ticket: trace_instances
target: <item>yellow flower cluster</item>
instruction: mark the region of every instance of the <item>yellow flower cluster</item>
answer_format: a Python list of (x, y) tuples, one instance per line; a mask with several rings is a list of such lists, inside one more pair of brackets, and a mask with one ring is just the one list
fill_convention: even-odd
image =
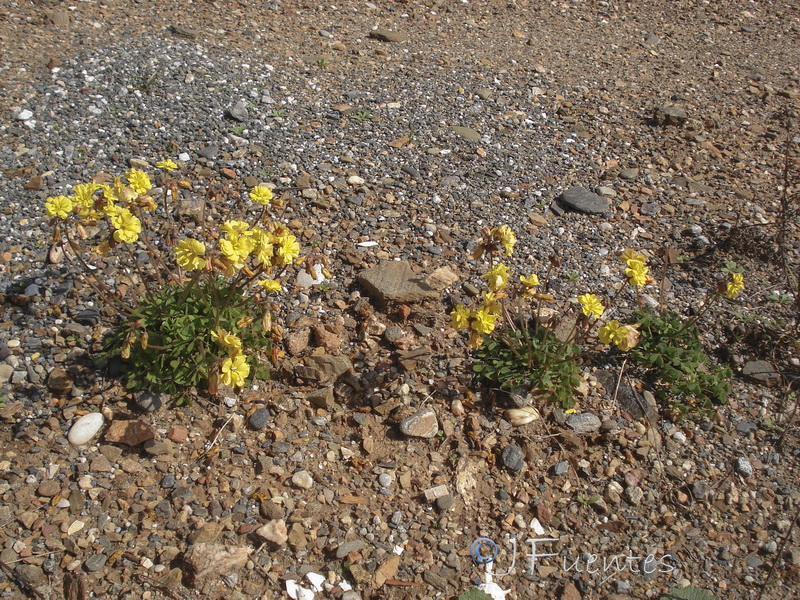
[(482, 239), (472, 256), (477, 260), (481, 258), (486, 252), (491, 254), (498, 253), (502, 249), (506, 256), (512, 256), (513, 252), (513, 248), (517, 241), (516, 236), (509, 226), (504, 225), (493, 229), (485, 228), (481, 231)]
[(628, 278), (628, 283), (632, 286), (637, 287), (641, 287), (648, 283), (652, 283), (652, 279), (649, 275), (649, 268), (646, 263), (646, 257), (627, 248), (619, 258), (626, 264), (626, 275)]
[(100, 243), (94, 250), (100, 254), (106, 254), (118, 243), (130, 244), (137, 241), (142, 230), (141, 220), (137, 213), (142, 210), (149, 211), (156, 209), (156, 203), (149, 193), (152, 187), (149, 176), (139, 169), (131, 168), (126, 172), (127, 186), (117, 177), (111, 184), (93, 182), (76, 185), (73, 189), (74, 195), (68, 197), (63, 195), (47, 198), (45, 202), (45, 211), (49, 217), (65, 221), (74, 216), (80, 226), (95, 225), (104, 218), (108, 218), (112, 231), (109, 237)]
[(588, 293), (578, 297), (578, 300), (581, 305), (583, 314), (587, 316), (592, 316), (596, 318), (599, 318), (604, 314), (605, 308), (595, 294), (588, 294)]
[(501, 307), (495, 294), (487, 293), (484, 297), (484, 301), (477, 310), (471, 311), (462, 304), (458, 304), (451, 313), (451, 326), (458, 331), (469, 330), (471, 334), (468, 344), (470, 348), (476, 348), (482, 343), (484, 335), (490, 334), (495, 328), (500, 314)]
[(744, 289), (744, 282), (742, 273), (730, 273), (730, 278), (726, 284), (725, 291), (725, 297), (729, 299), (735, 299)]
[(242, 343), (239, 337), (221, 328), (210, 332), (212, 339), (218, 343), (223, 351), (228, 355), (222, 362), (220, 369), (220, 381), (225, 385), (233, 387), (242, 387), (250, 372), (250, 365), (246, 362), (246, 357), (242, 351)]
[(600, 342), (604, 344), (612, 344), (623, 351), (628, 351), (637, 345), (639, 341), (640, 333), (637, 329), (638, 325), (629, 325), (621, 324), (616, 320), (612, 320), (600, 328), (599, 335)]

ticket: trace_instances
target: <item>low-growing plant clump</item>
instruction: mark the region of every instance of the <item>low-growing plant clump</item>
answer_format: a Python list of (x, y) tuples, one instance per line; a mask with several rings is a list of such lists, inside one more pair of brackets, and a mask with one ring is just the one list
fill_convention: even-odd
[(488, 255), (490, 265), (483, 277), (488, 288), (475, 308), (459, 304), (451, 311), (451, 324), (456, 330), (469, 332), (468, 347), (474, 350), (473, 371), (483, 383), (511, 392), (526, 390), (554, 401), (569, 411), (574, 403), (574, 391), (581, 381), (581, 362), (591, 353), (597, 361), (598, 342), (609, 354), (622, 353), (643, 370), (662, 398), (679, 406), (683, 412), (724, 402), (730, 392), (731, 369), (714, 365), (705, 353), (696, 324), (698, 316), (710, 307), (715, 298), (735, 299), (744, 288), (744, 278), (738, 270), (728, 268), (725, 278), (692, 319), (687, 320), (665, 309), (636, 311), (626, 319), (609, 317), (621, 311), (615, 304), (627, 289), (633, 290), (633, 301), (639, 305), (642, 288), (655, 283), (646, 256), (629, 249), (620, 254), (626, 282), (607, 299), (591, 293), (580, 294), (574, 303), (555, 308), (556, 298), (547, 291), (552, 272), (561, 265), (556, 257), (551, 257), (549, 267), (541, 279), (535, 274), (520, 276), (516, 283), (511, 280), (510, 268), (500, 261), (500, 255), (512, 256), (516, 238), (509, 226), (483, 230), (482, 239), (472, 257), (478, 260)]
[[(251, 218), (227, 219), (212, 227), (198, 226), (191, 235), (177, 239), (169, 203), (178, 201), (181, 190), (192, 190), (191, 181), (173, 176), (177, 166), (171, 159), (156, 163), (161, 171), (162, 205), (157, 202), (149, 174), (131, 167), (123, 178), (96, 177), (93, 181), (74, 186), (73, 195), (49, 197), (44, 205), (53, 227), (53, 241), (63, 245), (67, 257), (84, 272), (88, 282), (105, 302), (117, 311), (123, 320), (108, 340), (109, 354), (127, 361), (127, 387), (136, 390), (155, 390), (176, 393), (202, 386), (214, 394), (220, 384), (239, 388), (254, 377), (268, 378), (270, 365), (282, 354), (275, 342), (281, 340), (281, 330), (273, 320), (268, 296), (282, 291), (281, 280), (300, 259), (300, 246), (294, 234), (270, 212), (283, 206), (268, 186), (258, 185), (246, 194), (257, 214)], [(96, 260), (104, 264), (117, 263), (111, 282), (102, 269), (93, 264)]]

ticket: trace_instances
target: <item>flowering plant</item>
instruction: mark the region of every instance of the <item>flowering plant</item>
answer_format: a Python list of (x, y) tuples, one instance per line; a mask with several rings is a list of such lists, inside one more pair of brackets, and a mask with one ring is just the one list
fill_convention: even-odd
[[(519, 283), (513, 285), (509, 267), (499, 261), (499, 255), (512, 256), (516, 237), (506, 225), (494, 229), (484, 228), (480, 242), (472, 256), (477, 259), (488, 255), (491, 264), (483, 276), (488, 288), (475, 308), (457, 304), (450, 314), (452, 328), (469, 333), (467, 345), (474, 350), (476, 359), (473, 369), (479, 377), (509, 391), (525, 388), (558, 401), (566, 409), (573, 405), (573, 390), (580, 382), (579, 360), (587, 344), (592, 338), (625, 354), (633, 351), (642, 341), (642, 324), (646, 325), (648, 333), (659, 336), (655, 354), (672, 357), (678, 352), (673, 346), (687, 343), (685, 338), (697, 339), (696, 329), (691, 329), (696, 318), (665, 333), (652, 327), (653, 320), (642, 313), (635, 315), (637, 322), (627, 324), (618, 318), (609, 318), (619, 297), (627, 289), (632, 289), (638, 303), (643, 286), (655, 283), (645, 256), (628, 248), (621, 254), (626, 284), (619, 287), (612, 297), (604, 299), (593, 293), (577, 295), (578, 312), (568, 305), (560, 311), (549, 307), (556, 299), (547, 292), (551, 271), (561, 266), (558, 257), (551, 257), (549, 268), (542, 278), (535, 274), (519, 277)], [(719, 382), (716, 371), (702, 368), (712, 375), (713, 382), (699, 375), (703, 383), (687, 388), (688, 393), (704, 393), (713, 386), (716, 401), (725, 396), (725, 385)], [(730, 272), (727, 281), (720, 284), (718, 292), (731, 300), (745, 288), (741, 273)], [(654, 345), (651, 340), (646, 351), (633, 353), (632, 359), (646, 368), (664, 364), (662, 359), (653, 360)], [(700, 366), (701, 362), (696, 361), (686, 365)], [(692, 378), (684, 373), (684, 381)], [(698, 341), (692, 348), (700, 348)], [(706, 300), (704, 308), (711, 304)]]
[[(110, 339), (109, 350), (128, 362), (127, 384), (129, 388), (181, 392), (204, 383), (213, 394), (219, 383), (234, 387), (243, 386), (253, 373), (262, 378), (268, 377), (269, 365), (282, 355), (275, 342), (281, 340), (281, 330), (272, 319), (273, 308), (267, 297), (282, 290), (280, 280), (299, 261), (300, 245), (289, 229), (270, 213), (283, 205), (268, 186), (258, 185), (247, 194), (259, 213), (249, 220), (226, 219), (219, 224), (207, 218), (189, 235), (177, 239), (169, 204), (194, 185), (188, 180), (172, 176), (178, 165), (167, 159), (156, 164), (162, 170), (160, 206), (149, 175), (133, 167), (123, 177), (101, 178), (74, 187), (72, 196), (48, 197), (44, 205), (53, 227), (53, 241), (65, 247), (65, 255), (88, 276), (86, 281), (124, 319)], [(97, 276), (116, 259), (117, 267), (114, 279)]]

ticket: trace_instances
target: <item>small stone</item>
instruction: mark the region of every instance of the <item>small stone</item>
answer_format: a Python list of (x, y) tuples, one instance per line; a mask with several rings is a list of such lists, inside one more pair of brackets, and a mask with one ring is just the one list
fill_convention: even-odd
[(391, 475), (387, 473), (381, 473), (378, 478), (378, 482), (380, 486), (386, 488), (393, 484), (393, 479)]
[(311, 330), (308, 328), (304, 328), (287, 334), (285, 342), (287, 353), (291, 356), (298, 356), (304, 352), (309, 346), (311, 339)]
[(166, 474), (162, 479), (160, 483), (160, 487), (164, 489), (169, 489), (174, 487), (176, 482), (175, 475), (171, 474)]
[(380, 302), (414, 303), (429, 298), (436, 298), (440, 297), (440, 291), (433, 288), (426, 282), (425, 278), (415, 273), (408, 261), (386, 261), (363, 271), (358, 278), (359, 282), (368, 294)]
[(242, 122), (246, 122), (249, 118), (249, 114), (247, 106), (247, 101), (241, 98), (229, 111), (230, 116), (237, 121)]
[(432, 438), (438, 433), (439, 427), (437, 416), (435, 410), (429, 407), (425, 407), (412, 415), (402, 420), (399, 426), (401, 432), (409, 437)]
[(641, 488), (637, 486), (631, 486), (626, 489), (624, 494), (627, 501), (634, 506), (638, 506), (641, 502), (644, 496), (644, 494)]
[[(442, 497), (449, 494), (449, 491), (447, 486), (443, 484), (426, 489), (424, 492), (425, 497), (428, 502), (433, 502)], [(402, 479), (401, 482), (402, 485)]]
[(7, 382), (11, 379), (14, 369), (11, 365), (5, 364), (0, 364), (0, 384)]
[(37, 495), (44, 497), (51, 498), (57, 495), (61, 490), (61, 485), (57, 481), (51, 480), (46, 480), (39, 485), (37, 489)]
[(169, 400), (169, 396), (166, 394), (147, 391), (143, 391), (136, 394), (134, 400), (135, 406), (140, 412), (149, 413), (156, 411), (163, 406), (165, 402)]
[(407, 33), (400, 31), (394, 31), (386, 29), (378, 29), (370, 32), (368, 37), (385, 42), (402, 42), (406, 41), (410, 38)]
[(68, 436), (68, 440), (72, 445), (79, 446), (85, 444), (97, 434), (104, 423), (104, 416), (100, 413), (90, 413), (77, 419), (70, 429)]
[(754, 470), (749, 460), (745, 457), (739, 457), (735, 460), (734, 467), (736, 472), (744, 477), (750, 477), (754, 474)]
[(756, 361), (749, 361), (742, 367), (742, 375), (754, 382), (769, 386), (776, 386), (781, 384), (781, 376), (772, 364), (767, 361), (758, 360)]
[(49, 374), (47, 380), (47, 387), (53, 394), (62, 395), (66, 394), (71, 391), (73, 384), (71, 379), (63, 368), (54, 368)]
[(571, 583), (567, 583), (563, 588), (560, 596), (560, 600), (582, 600), (582, 596), (576, 587)]
[(467, 140), (472, 141), (480, 141), (482, 135), (477, 131), (471, 128), (460, 126), (453, 126), (452, 129), (455, 134)]
[(561, 461), (555, 464), (552, 470), (553, 470), (553, 474), (557, 476), (562, 476), (567, 474), (569, 470), (569, 461)]
[(583, 187), (578, 186), (574, 186), (563, 191), (559, 198), (559, 203), (566, 209), (587, 214), (602, 214), (608, 212), (610, 206), (608, 201), (600, 196)]
[(303, 549), (308, 545), (308, 543), (302, 523), (296, 522), (291, 527), (288, 536), (288, 542), (290, 546), (296, 550)]
[(525, 463), (523, 450), (518, 445), (511, 443), (504, 448), (501, 454), (501, 459), (504, 466), (510, 470), (517, 472), (521, 470)]
[(655, 109), (654, 119), (657, 124), (663, 126), (681, 126), (685, 124), (687, 120), (687, 113), (683, 108), (675, 106), (660, 106)]
[(142, 421), (136, 420), (114, 420), (105, 434), (105, 441), (112, 443), (119, 443), (131, 446), (137, 446), (148, 440), (156, 438), (154, 429)]
[(306, 393), (306, 399), (313, 407), (331, 411), (335, 406), (334, 386), (327, 386), (310, 392)]
[(455, 498), (452, 494), (448, 494), (437, 499), (435, 503), (437, 509), (441, 511), (445, 511), (452, 507), (454, 503)]
[(292, 476), (291, 480), (294, 485), (299, 488), (307, 490), (313, 488), (314, 481), (311, 475), (305, 470), (297, 472)]
[(27, 109), (23, 109), (16, 115), (16, 119), (22, 121), (26, 121), (32, 118), (33, 117), (33, 113), (31, 110)]
[(339, 545), (336, 551), (336, 558), (341, 559), (345, 558), (351, 553), (356, 552), (360, 552), (364, 548), (365, 544), (362, 540), (354, 540), (352, 541), (345, 542)]
[(205, 146), (198, 151), (198, 154), (203, 157), (210, 160), (216, 158), (219, 154), (220, 150), (218, 145), (214, 144), (210, 144)]
[(591, 433), (599, 430), (602, 424), (601, 420), (595, 415), (591, 413), (579, 413), (581, 414), (572, 415), (566, 420), (567, 425), (573, 429), (576, 433), (583, 434)]
[(620, 178), (626, 180), (632, 180), (636, 179), (639, 175), (639, 169), (635, 168), (625, 168), (620, 170), (619, 175)]
[(323, 383), (334, 381), (346, 373), (352, 372), (353, 368), (352, 361), (346, 356), (336, 356), (325, 354), (320, 355), (315, 355), (304, 358), (304, 365), (297, 369), (297, 373), (301, 378), (317, 381)]
[(736, 424), (736, 428), (737, 432), (741, 435), (746, 435), (755, 432), (758, 428), (757, 424), (752, 421), (741, 421)]
[(84, 564), (84, 568), (89, 572), (96, 572), (103, 568), (107, 561), (108, 557), (103, 554), (96, 554), (85, 560)]
[(763, 547), (764, 552), (768, 554), (774, 554), (777, 552), (777, 548), (778, 546), (776, 541), (772, 540), (769, 540)]
[(40, 566), (27, 564), (18, 564), (14, 569), (14, 573), (24, 581), (32, 585), (38, 585), (46, 582), (47, 578), (43, 570)]
[(288, 532), (285, 521), (282, 518), (269, 521), (260, 528), (256, 530), (256, 534), (262, 538), (275, 544), (278, 546), (284, 546), (288, 540)]
[(248, 425), (252, 430), (259, 431), (263, 429), (267, 426), (270, 416), (268, 408), (264, 407), (260, 407), (253, 412), (248, 419)]
[(251, 552), (250, 548), (238, 546), (227, 546), (215, 543), (195, 543), (189, 547), (184, 557), (184, 564), (187, 568), (189, 583), (196, 588), (208, 581), (217, 581), (224, 575), (229, 575), (243, 568), (247, 562)]
[(188, 431), (186, 427), (177, 425), (170, 428), (167, 435), (168, 439), (175, 443), (182, 444), (187, 440), (188, 436)]

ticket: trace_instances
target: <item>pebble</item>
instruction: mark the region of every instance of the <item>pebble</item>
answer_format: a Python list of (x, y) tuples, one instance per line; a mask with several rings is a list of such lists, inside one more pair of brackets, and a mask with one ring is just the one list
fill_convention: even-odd
[(169, 395), (150, 391), (141, 391), (136, 394), (134, 398), (135, 405), (138, 410), (144, 413), (150, 413), (154, 412), (163, 406), (165, 402), (169, 400)]
[(517, 472), (521, 470), (525, 463), (523, 450), (516, 444), (511, 443), (504, 448), (501, 454), (501, 459), (504, 466), (510, 470)]
[(409, 437), (428, 438), (432, 438), (438, 433), (439, 427), (437, 416), (435, 410), (429, 407), (425, 407), (412, 415), (402, 420), (399, 426), (401, 432)]
[(560, 461), (554, 465), (552, 470), (554, 475), (558, 476), (562, 476), (567, 474), (569, 470), (569, 461)]
[(253, 412), (248, 419), (248, 426), (253, 430), (258, 431), (264, 429), (268, 424), (270, 416), (269, 409), (265, 407), (260, 407)]
[(85, 560), (84, 564), (84, 568), (89, 572), (96, 572), (104, 567), (108, 559), (107, 555), (101, 554), (94, 554)]
[(378, 478), (378, 482), (381, 487), (387, 488), (392, 485), (393, 479), (391, 475), (387, 473), (381, 473)]
[(583, 187), (578, 186), (574, 186), (563, 191), (559, 198), (559, 202), (563, 208), (586, 214), (602, 214), (608, 212), (610, 206), (608, 201), (604, 198)]
[(292, 476), (291, 480), (294, 485), (299, 488), (307, 490), (313, 488), (314, 481), (311, 475), (306, 470), (302, 470), (297, 472)]
[(601, 420), (595, 414), (586, 412), (572, 415), (566, 421), (567, 425), (573, 429), (576, 433), (583, 434), (591, 433), (599, 430), (602, 424)]
[(283, 519), (275, 519), (269, 521), (257, 530), (256, 533), (262, 538), (279, 546), (284, 546), (288, 540), (288, 532), (286, 524)]
[(749, 460), (745, 457), (739, 457), (735, 459), (734, 468), (736, 472), (744, 477), (750, 477), (754, 474), (754, 470)]
[(452, 507), (454, 503), (455, 498), (452, 494), (448, 494), (439, 498), (435, 502), (436, 508), (441, 511), (445, 511)]
[(88, 443), (99, 431), (104, 423), (104, 416), (100, 413), (89, 413), (79, 418), (72, 426), (68, 434), (68, 441), (73, 445), (78, 446)]
[(352, 540), (341, 544), (337, 547), (336, 554), (336, 559), (342, 559), (346, 557), (351, 553), (355, 552), (359, 552), (365, 547), (365, 543), (361, 540)]

